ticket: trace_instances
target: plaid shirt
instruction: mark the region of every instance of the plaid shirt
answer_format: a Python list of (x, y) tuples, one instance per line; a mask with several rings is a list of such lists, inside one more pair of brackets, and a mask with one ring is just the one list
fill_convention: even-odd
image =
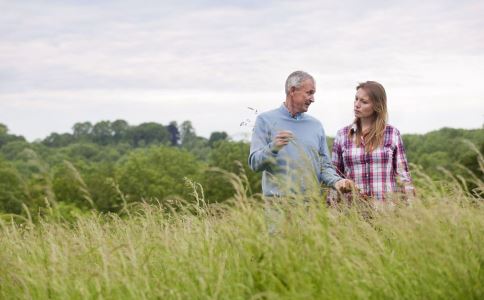
[[(369, 153), (365, 153), (363, 138), (357, 146), (353, 139), (349, 139), (349, 132), (358, 130), (355, 123), (338, 131), (333, 144), (332, 161), (338, 173), (344, 177), (353, 180), (360, 191), (363, 195), (373, 197), (379, 200), (385, 200), (385, 193), (404, 192), (408, 192), (413, 193), (413, 188), (403, 144), (399, 131), (390, 125), (386, 126), (384, 134), (383, 146), (380, 146)], [(329, 199), (334, 198), (336, 193), (333, 192)]]

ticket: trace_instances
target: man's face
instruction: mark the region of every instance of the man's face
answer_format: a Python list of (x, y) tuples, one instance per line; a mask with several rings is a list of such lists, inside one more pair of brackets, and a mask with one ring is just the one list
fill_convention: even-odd
[(306, 80), (302, 82), (301, 86), (298, 88), (292, 87), (290, 93), (292, 101), (291, 106), (294, 113), (298, 113), (307, 112), (309, 107), (314, 101), (314, 95), (316, 91), (314, 82), (310, 79), (306, 79)]

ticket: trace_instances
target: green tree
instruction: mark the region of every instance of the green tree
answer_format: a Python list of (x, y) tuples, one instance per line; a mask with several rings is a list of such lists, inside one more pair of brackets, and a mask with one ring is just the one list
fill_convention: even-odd
[(73, 135), (68, 133), (60, 134), (56, 133), (52, 133), (42, 141), (43, 144), (50, 147), (64, 147), (74, 142), (76, 140), (75, 139)]
[(8, 131), (8, 127), (5, 125), (1, 123), (0, 124), (0, 136), (3, 135), (7, 135)]
[(31, 146), (28, 142), (24, 141), (11, 141), (0, 148), (0, 152), (6, 160), (12, 161), (18, 159), (19, 154), (24, 150), (24, 149), (32, 147)]
[(177, 122), (173, 121), (168, 124), (167, 129), (170, 135), (171, 146), (176, 146), (179, 144), (180, 138), (180, 133), (178, 127)]
[(181, 143), (184, 148), (191, 148), (194, 143), (195, 143), (197, 136), (191, 122), (189, 121), (185, 121), (181, 124), (180, 129), (180, 133)]
[(20, 214), (22, 210), (22, 204), (24, 203), (28, 205), (28, 200), (29, 200), (27, 188), (20, 175), (14, 167), (10, 164), (1, 159), (0, 160), (0, 211), (9, 213)]
[(127, 136), (129, 129), (130, 128), (128, 123), (124, 120), (118, 119), (111, 123), (111, 128), (113, 132), (113, 139), (115, 143), (118, 143), (122, 141), (126, 141)]
[(207, 139), (202, 137), (197, 136), (195, 130), (192, 125), (190, 121), (185, 121), (180, 125), (181, 144), (182, 148), (186, 149), (193, 154), (200, 160), (206, 161), (209, 155), (210, 149)]
[(84, 142), (85, 143), (79, 143), (70, 145), (70, 146), (65, 148), (64, 151), (69, 159), (70, 160), (86, 160), (95, 161), (96, 157), (99, 155), (102, 150), (100, 149), (102, 148), (97, 145), (92, 143), (88, 143)]
[(113, 212), (117, 211), (121, 208), (122, 200), (114, 185), (114, 164), (107, 162), (96, 163), (94, 164), (80, 161), (75, 164), (66, 161), (62, 165), (58, 165), (54, 171), (53, 180), (53, 187), (57, 201), (72, 204), (79, 208), (88, 209), (95, 208), (104, 212)]
[[(248, 187), (249, 193), (261, 193), (261, 174), (252, 171), (249, 167), (247, 161), (250, 145), (243, 142), (218, 141), (210, 153), (209, 162), (209, 166), (213, 168), (217, 168), (228, 172), (240, 175), (246, 175), (248, 182)], [(234, 195), (234, 190), (226, 175), (209, 168), (205, 172), (202, 183), (206, 191), (207, 199), (212, 202), (217, 202), (226, 200)]]
[(78, 140), (86, 140), (90, 139), (93, 127), (92, 123), (88, 122), (79, 122), (74, 124), (72, 128), (73, 130), (73, 134), (77, 141)]
[(223, 141), (228, 139), (228, 135), (226, 132), (222, 131), (223, 132), (212, 132), (209, 138), (208, 143), (209, 146), (212, 147), (216, 144), (215, 143), (219, 141)]
[(25, 142), (25, 138), (21, 136), (12, 135), (8, 133), (9, 131), (8, 127), (5, 125), (0, 123), (0, 148), (9, 143), (12, 142), (16, 141)]
[(101, 145), (106, 145), (112, 142), (113, 137), (114, 133), (111, 127), (111, 122), (109, 121), (100, 121), (93, 126), (91, 134), (93, 142), (94, 142)]
[(143, 123), (137, 126), (131, 127), (129, 130), (128, 135), (131, 142), (134, 147), (140, 147), (149, 145), (154, 144), (170, 144), (170, 139), (168, 131), (163, 125), (152, 122), (148, 123)]
[(162, 146), (136, 150), (129, 154), (120, 162), (115, 171), (117, 181), (122, 191), (129, 196), (130, 201), (138, 201), (142, 199), (149, 200), (155, 198), (162, 200), (166, 197), (176, 195), (188, 198), (190, 191), (185, 187), (184, 177), (198, 178), (200, 166), (195, 157), (189, 153), (180, 149)]

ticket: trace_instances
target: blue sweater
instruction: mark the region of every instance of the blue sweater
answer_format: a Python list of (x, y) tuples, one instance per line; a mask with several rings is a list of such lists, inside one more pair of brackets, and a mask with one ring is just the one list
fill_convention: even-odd
[[(336, 172), (331, 163), (324, 130), (322, 124), (315, 118), (303, 113), (293, 118), (283, 103), (279, 108), (258, 115), (251, 141), (250, 154), (248, 160), (251, 169), (255, 171), (263, 171), (262, 188), (264, 196), (280, 196), (295, 193), (305, 193), (311, 191), (319, 193), (320, 189), (319, 183), (322, 182), (327, 185), (333, 187), (336, 181), (342, 179)], [(273, 151), (273, 139), (278, 132), (284, 130), (291, 131), (294, 135), (294, 140), (282, 148), (279, 152)]]

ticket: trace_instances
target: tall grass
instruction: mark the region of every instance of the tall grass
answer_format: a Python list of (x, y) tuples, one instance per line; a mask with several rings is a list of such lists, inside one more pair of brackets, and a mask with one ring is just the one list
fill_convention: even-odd
[(323, 199), (314, 199), (307, 204), (288, 203), (282, 199), (278, 207), (283, 215), (276, 234), (270, 236), (266, 227), (264, 206), (259, 199), (246, 196), (241, 178), (231, 177), (238, 191), (228, 205), (206, 205), (200, 187), (191, 181), (197, 204), (177, 204), (176, 208), (143, 203), (126, 211), (124, 217), (112, 214), (103, 215), (95, 212), (77, 217), (74, 222), (65, 222), (56, 217), (45, 216), (35, 223), (28, 219), (23, 223), (6, 220), (0, 221), (0, 298), (7, 299), (358, 299), (484, 299), (484, 210), (482, 198), (483, 183), (478, 177), (474, 178), (481, 192), (464, 190), (457, 179), (444, 185), (426, 181), (425, 175), (418, 175), (420, 186), (418, 197), (409, 203), (403, 203), (374, 210), (357, 205), (328, 208)]

